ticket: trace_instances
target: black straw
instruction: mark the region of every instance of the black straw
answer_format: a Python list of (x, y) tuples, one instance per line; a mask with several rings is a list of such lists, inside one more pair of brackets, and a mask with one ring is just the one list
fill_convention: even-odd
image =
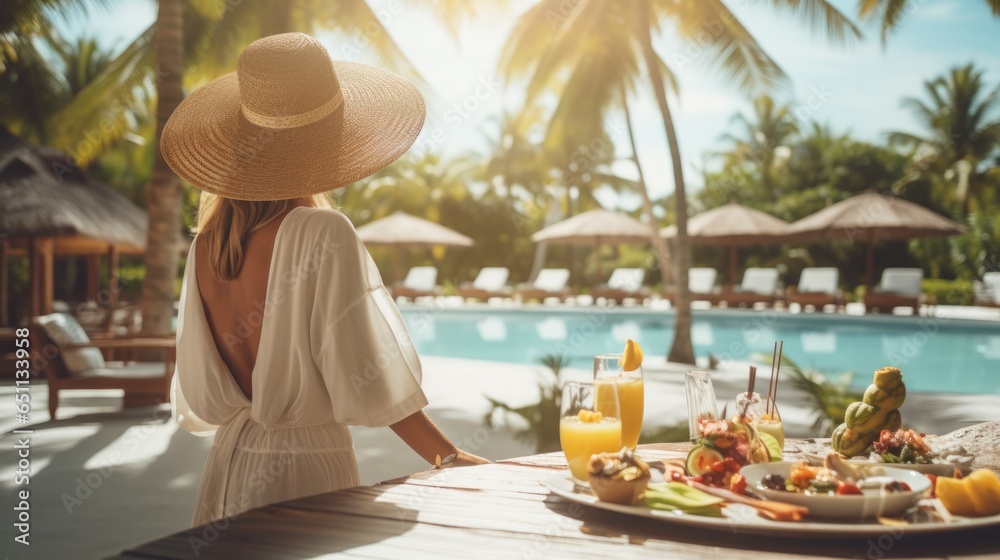
[(749, 382), (748, 386), (746, 403), (744, 406), (740, 416), (742, 418), (746, 416), (753, 394), (755, 385), (756, 371), (756, 367), (751, 365), (749, 369), (750, 371)]

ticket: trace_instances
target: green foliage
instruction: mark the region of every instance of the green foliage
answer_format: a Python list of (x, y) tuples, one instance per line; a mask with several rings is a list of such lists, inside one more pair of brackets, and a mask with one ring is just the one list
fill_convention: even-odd
[(972, 305), (974, 301), (974, 294), (972, 282), (968, 280), (925, 279), (922, 284), (922, 290), (938, 304), (945, 305)]
[(539, 402), (521, 407), (515, 407), (488, 397), (491, 407), (484, 419), (485, 427), (492, 429), (498, 425), (498, 415), (501, 419), (508, 415), (513, 415), (527, 423), (527, 428), (519, 429), (515, 434), (519, 440), (533, 442), (538, 453), (557, 451), (560, 449), (559, 432), (559, 424), (561, 412), (561, 385), (559, 381), (560, 372), (566, 363), (566, 357), (559, 355), (547, 355), (539, 361), (548, 368), (546, 377), (539, 379)]
[(1000, 266), (1000, 212), (998, 208), (990, 212), (977, 212), (969, 216), (967, 223), (969, 231), (964, 234), (949, 239), (950, 255), (955, 268), (955, 273), (958, 278), (969, 280), (980, 280), (985, 273), (997, 270)]
[(827, 437), (835, 427), (844, 421), (845, 413), (848, 405), (862, 399), (863, 393), (850, 390), (850, 383), (853, 373), (844, 373), (839, 379), (832, 381), (820, 372), (803, 369), (785, 355), (782, 359), (784, 366), (782, 371), (788, 373), (788, 379), (792, 386), (805, 394), (814, 411), (814, 422), (813, 427), (818, 437)]

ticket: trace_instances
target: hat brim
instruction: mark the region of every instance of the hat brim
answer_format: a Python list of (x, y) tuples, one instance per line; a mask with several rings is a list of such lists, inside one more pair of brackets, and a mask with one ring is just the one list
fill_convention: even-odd
[(412, 84), (395, 74), (366, 65), (332, 60), (343, 94), (343, 104), (330, 115), (310, 124), (293, 128), (276, 129), (257, 126), (246, 119), (241, 110), (238, 79), (235, 72), (220, 77), (194, 91), (177, 108), (164, 126), (160, 146), (164, 159), (177, 175), (201, 190), (223, 197), (242, 200), (281, 200), (321, 193), (351, 184), (372, 174), (393, 162), (406, 152), (420, 133), (426, 113), (422, 96)]

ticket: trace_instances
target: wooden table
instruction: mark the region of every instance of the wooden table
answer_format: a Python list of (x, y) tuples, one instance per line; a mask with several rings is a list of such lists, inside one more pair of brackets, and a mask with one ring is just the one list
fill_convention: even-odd
[[(963, 557), (1000, 555), (999, 529), (965, 531), (942, 535), (894, 537), (889, 533), (877, 539), (782, 539), (694, 529), (580, 506), (549, 494), (540, 483), (556, 469), (567, 468), (561, 453), (505, 460), (489, 465), (428, 471), (369, 487), (359, 487), (280, 503), (246, 512), (217, 530), (205, 525), (127, 550), (116, 559), (234, 558), (304, 559), (339, 553), (342, 557), (403, 559), (422, 558), (619, 558), (637, 556), (668, 558), (773, 559), (805, 555), (852, 558)], [(685, 456), (689, 443), (641, 446), (640, 455), (648, 459), (671, 459)], [(969, 431), (969, 440), (992, 450), (984, 456), (988, 466), (997, 470), (996, 451), (998, 439), (986, 438), (980, 429)], [(788, 440), (786, 452), (793, 460), (799, 440)], [(1000, 422), (987, 426), (986, 434), (1000, 434)]]

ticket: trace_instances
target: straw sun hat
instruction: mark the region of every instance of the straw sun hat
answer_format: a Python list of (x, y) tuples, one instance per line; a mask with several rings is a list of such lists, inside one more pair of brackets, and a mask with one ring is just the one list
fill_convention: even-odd
[(368, 176), (402, 156), (416, 139), (424, 122), (425, 110), (422, 96), (414, 86), (397, 75), (365, 65), (332, 60), (324, 47), (315, 39), (299, 32), (270, 36), (253, 42), (240, 54), (236, 71), (215, 79), (190, 94), (171, 115), (163, 129), (160, 149), (170, 169), (199, 189), (222, 197), (244, 200), (280, 200), (316, 194), (341, 187)]

